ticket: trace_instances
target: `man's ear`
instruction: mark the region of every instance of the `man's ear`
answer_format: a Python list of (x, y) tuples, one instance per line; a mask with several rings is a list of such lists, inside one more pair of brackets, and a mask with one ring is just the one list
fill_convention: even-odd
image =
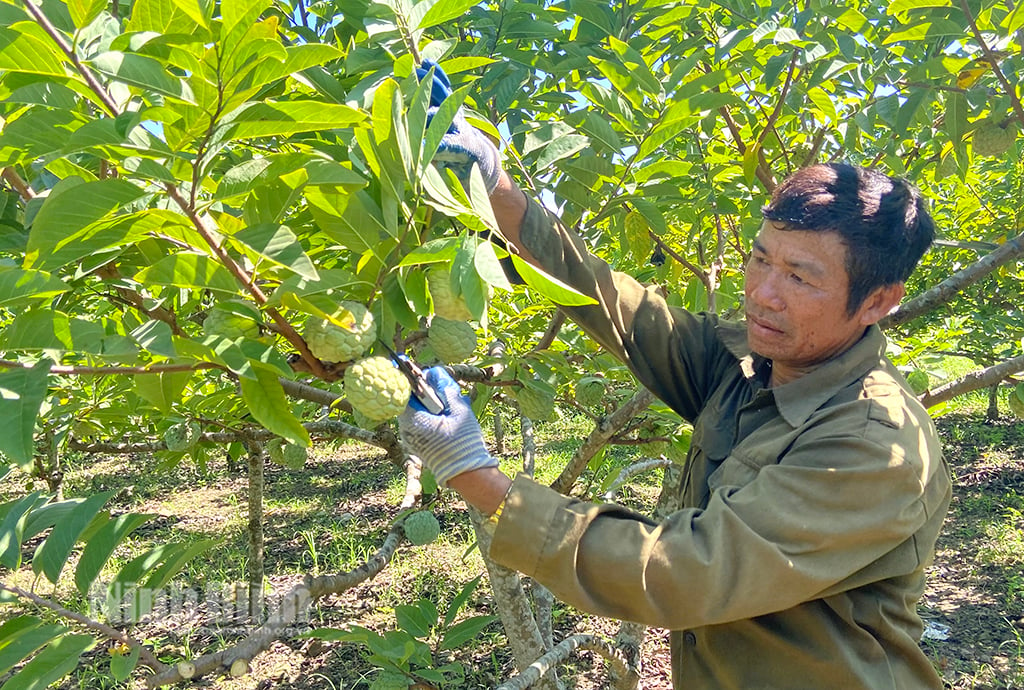
[(889, 314), (900, 302), (905, 295), (905, 285), (900, 282), (876, 288), (864, 301), (858, 310), (858, 318), (861, 324), (865, 326), (873, 325)]

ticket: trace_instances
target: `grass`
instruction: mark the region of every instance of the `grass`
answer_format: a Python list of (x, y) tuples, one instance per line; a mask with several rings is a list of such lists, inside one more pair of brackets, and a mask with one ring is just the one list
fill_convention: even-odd
[[(954, 501), (921, 608), (924, 618), (948, 626), (951, 638), (922, 642), (951, 690), (1024, 688), (1024, 511), (1024, 424), (1006, 422), (986, 423), (969, 403), (938, 419), (956, 481)], [(347, 571), (363, 563), (381, 544), (404, 492), (404, 476), (378, 452), (347, 443), (320, 447), (302, 471), (267, 466), (266, 537), (267, 592), (287, 590), (302, 574)], [(78, 458), (69, 463), (66, 487), (68, 497), (115, 488), (114, 508), (156, 514), (117, 555), (118, 564), (147, 548), (170, 539), (220, 537), (224, 542), (211, 557), (195, 561), (181, 574), (183, 585), (200, 588), (217, 583), (245, 582), (247, 560), (244, 476), (214, 462), (204, 471), (186, 466), (159, 472), (144, 458)], [(463, 504), (448, 493), (430, 507), (442, 522), (442, 538), (424, 547), (403, 546), (382, 574), (343, 594), (328, 597), (314, 610), (311, 625), (340, 627), (354, 622), (382, 632), (395, 627), (394, 607), (425, 597), (443, 611), (464, 583), (485, 571)], [(253, 674), (242, 679), (216, 681), (217, 687), (236, 690), (268, 687), (365, 689), (376, 672), (361, 646), (285, 639), (254, 660)], [(149, 638), (163, 659), (171, 661), (233, 644), (246, 630), (212, 624), (200, 615), (139, 626), (135, 633)], [(584, 416), (568, 416), (536, 426), (537, 475), (541, 482), (551, 482), (575, 452), (593, 424)], [(470, 670), (465, 688), (491, 687), (512, 673), (506, 641), (496, 625), (450, 657)], [(579, 484), (599, 494), (601, 485), (643, 452), (641, 448), (615, 445), (586, 471)], [(119, 686), (108, 678), (106, 653), (97, 649), (61, 688), (141, 688), (139, 678)], [(638, 476), (621, 492), (621, 501), (649, 513), (658, 499), (661, 470)], [(556, 604), (555, 625), (560, 637), (579, 631), (614, 633), (614, 625)], [(582, 690), (603, 687), (603, 664), (584, 655), (562, 671), (570, 686)], [(664, 671), (665, 640), (652, 632), (643, 652), (649, 660), (644, 684), (652, 690), (668, 687)], [(501, 458), (502, 468), (513, 473), (520, 468), (518, 426), (505, 418), (507, 452)], [(493, 613), (493, 603), (485, 586), (478, 589), (467, 606), (467, 615)], [(83, 610), (87, 603), (62, 586), (56, 595), (70, 607)], [(4, 486), (13, 493), (23, 490), (23, 482), (9, 478)], [(18, 580), (31, 584), (31, 573), (23, 568)]]

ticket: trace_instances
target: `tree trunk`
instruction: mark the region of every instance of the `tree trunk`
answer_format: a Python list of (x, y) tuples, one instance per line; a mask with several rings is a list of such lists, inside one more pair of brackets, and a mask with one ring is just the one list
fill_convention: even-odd
[(262, 444), (253, 441), (247, 446), (248, 476), (248, 612), (250, 621), (257, 623), (262, 619), (264, 564), (263, 501), (264, 493), (264, 457)]
[(987, 420), (992, 422), (997, 421), (999, 417), (998, 400), (999, 384), (994, 384), (989, 389), (989, 393), (988, 406), (986, 414)]

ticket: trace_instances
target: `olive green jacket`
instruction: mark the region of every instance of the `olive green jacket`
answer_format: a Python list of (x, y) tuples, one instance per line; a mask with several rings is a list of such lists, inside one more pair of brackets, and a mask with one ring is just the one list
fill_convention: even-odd
[(931, 420), (885, 355), (885, 338), (875, 326), (847, 351), (791, 383), (768, 389), (770, 362), (748, 351), (744, 327), (668, 306), (659, 289), (643, 286), (588, 254), (581, 240), (532, 202), (523, 224), (521, 243), (548, 272), (599, 300), (599, 305), (565, 309), (591, 336), (629, 365), (639, 380), (695, 427), (681, 488), (684, 508), (660, 523), (616, 505), (587, 503), (564, 496), (523, 476), (516, 478), (492, 542), (489, 556), (544, 583), (561, 600), (591, 613), (671, 629), (673, 685), (690, 690), (833, 688), (907, 689), (941, 688), (940, 678), (918, 644), (923, 626), (915, 608), (951, 496), (951, 480)]

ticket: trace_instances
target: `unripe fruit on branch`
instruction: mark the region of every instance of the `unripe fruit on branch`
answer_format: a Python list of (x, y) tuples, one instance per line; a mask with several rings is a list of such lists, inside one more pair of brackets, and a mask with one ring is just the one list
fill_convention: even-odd
[(346, 397), (353, 409), (372, 421), (383, 421), (395, 417), (405, 409), (411, 393), (411, 385), (405, 375), (395, 367), (390, 359), (377, 356), (371, 356), (355, 363), (346, 370), (344, 378), (344, 389)]
[(230, 339), (249, 338), (254, 339), (259, 337), (260, 333), (259, 324), (251, 318), (215, 305), (208, 313), (203, 322), (202, 327), (204, 334), (211, 336), (217, 336)]
[(182, 422), (172, 426), (165, 431), (163, 435), (163, 440), (168, 450), (175, 452), (183, 452), (188, 450), (197, 444), (201, 436), (201, 429), (195, 422)]
[(454, 321), (467, 321), (471, 319), (472, 315), (462, 295), (455, 295), (451, 283), (451, 275), (447, 269), (436, 267), (428, 270), (426, 276), (428, 286), (434, 305), (434, 313), (440, 317)]
[(534, 421), (547, 421), (552, 418), (554, 409), (554, 395), (544, 390), (523, 385), (516, 393), (520, 411), (524, 416)]
[(1004, 127), (995, 118), (989, 118), (982, 122), (974, 131), (971, 138), (974, 154), (982, 156), (1002, 156), (1013, 144), (1017, 135), (1017, 129), (1015, 123), (1011, 122)]
[(465, 321), (453, 321), (436, 315), (432, 318), (428, 331), (429, 344), (439, 359), (446, 363), (451, 364), (462, 362), (472, 356), (476, 348), (477, 341), (475, 329)]
[(930, 381), (927, 373), (919, 369), (916, 369), (907, 375), (907, 381), (916, 396), (923, 395), (930, 388)]
[(308, 458), (308, 454), (307, 449), (297, 444), (278, 438), (270, 440), (266, 445), (266, 450), (272, 462), (290, 469), (298, 470), (303, 468)]
[(601, 400), (604, 394), (605, 388), (605, 380), (599, 377), (589, 376), (580, 379), (576, 384), (574, 396), (577, 403), (583, 406), (592, 406), (598, 404)]
[(409, 541), (415, 545), (423, 545), (435, 541), (440, 534), (440, 524), (432, 512), (423, 510), (415, 512), (407, 516), (403, 523), (404, 532)]
[(303, 336), (312, 354), (319, 359), (328, 362), (345, 362), (353, 360), (362, 355), (377, 338), (373, 314), (358, 302), (344, 301), (339, 305), (350, 313), (350, 317), (339, 319), (346, 324), (344, 328), (324, 319), (310, 318), (305, 324)]

